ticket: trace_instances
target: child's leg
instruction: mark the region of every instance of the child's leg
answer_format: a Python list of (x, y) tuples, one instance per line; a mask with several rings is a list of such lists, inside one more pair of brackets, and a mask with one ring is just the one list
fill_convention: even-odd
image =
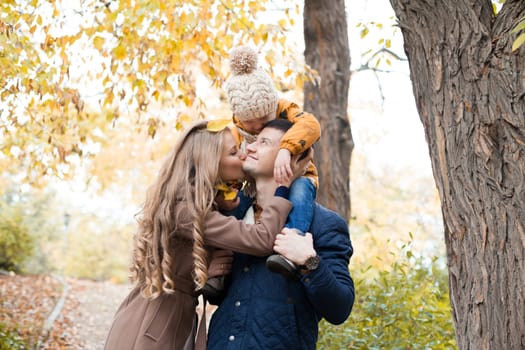
[(314, 209), (316, 194), (316, 189), (312, 181), (306, 177), (303, 176), (295, 180), (292, 184), (290, 188), (289, 200), (293, 203), (293, 207), (288, 217), (285, 227), (297, 229), (303, 233), (308, 232), (313, 218)]

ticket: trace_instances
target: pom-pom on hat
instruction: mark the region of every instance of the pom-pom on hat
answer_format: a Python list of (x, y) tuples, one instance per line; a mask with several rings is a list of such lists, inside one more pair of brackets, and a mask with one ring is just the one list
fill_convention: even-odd
[(230, 59), (231, 75), (225, 83), (225, 87), (227, 98), (234, 115), (241, 121), (257, 119), (276, 112), (279, 97), (272, 80), (265, 71), (257, 67), (257, 53), (252, 49), (245, 46), (234, 48), (230, 53)]

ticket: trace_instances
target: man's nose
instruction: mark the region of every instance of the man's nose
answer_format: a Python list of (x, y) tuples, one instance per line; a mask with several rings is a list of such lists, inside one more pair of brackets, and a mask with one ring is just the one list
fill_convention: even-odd
[(255, 143), (256, 142), (249, 144), (248, 144), (246, 148), (246, 154), (255, 152), (255, 146), (254, 148)]

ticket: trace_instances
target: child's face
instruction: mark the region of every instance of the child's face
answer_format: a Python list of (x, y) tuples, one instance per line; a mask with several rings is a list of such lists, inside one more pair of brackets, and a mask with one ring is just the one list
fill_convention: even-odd
[(273, 114), (270, 114), (257, 119), (255, 119), (247, 120), (242, 122), (245, 131), (246, 131), (252, 134), (259, 134), (265, 124), (270, 121), (276, 118)]

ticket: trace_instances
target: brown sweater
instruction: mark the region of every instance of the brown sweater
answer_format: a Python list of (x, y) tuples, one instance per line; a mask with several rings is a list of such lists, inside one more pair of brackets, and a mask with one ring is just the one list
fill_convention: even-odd
[[(153, 300), (142, 297), (138, 288), (134, 288), (120, 306), (115, 315), (105, 346), (105, 350), (153, 350), (182, 349), (191, 331), (195, 314), (195, 309), (198, 303), (192, 276), (193, 267), (191, 223), (188, 212), (188, 217), (181, 219), (185, 222), (172, 240), (173, 252), (173, 265), (175, 288), (175, 292), (169, 295), (164, 294)], [(283, 227), (291, 207), (291, 203), (280, 197), (275, 197), (272, 203), (264, 210), (260, 219), (253, 225), (246, 224), (232, 217), (227, 217), (215, 211), (211, 212), (206, 219), (204, 235), (206, 244), (211, 247), (221, 248), (252, 255), (263, 256), (271, 254), (275, 237)]]

